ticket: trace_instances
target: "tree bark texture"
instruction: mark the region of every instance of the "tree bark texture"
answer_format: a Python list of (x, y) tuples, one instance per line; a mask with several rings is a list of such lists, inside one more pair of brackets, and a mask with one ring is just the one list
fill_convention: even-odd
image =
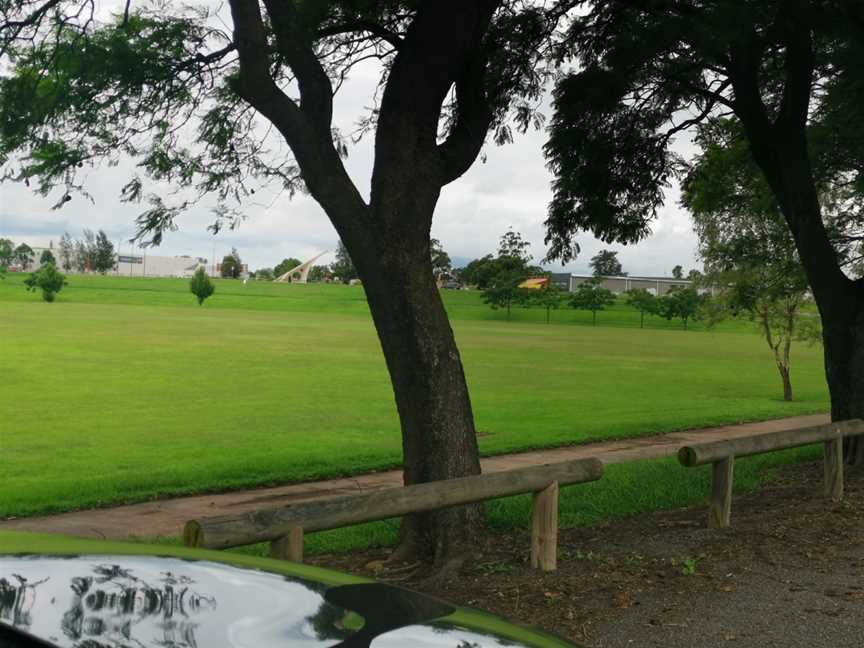
[[(456, 478), (481, 473), (473, 415), (461, 360), (450, 325), (431, 271), (430, 257), (389, 244), (377, 262), (386, 267), (384, 272), (367, 272), (366, 263), (358, 262), (370, 307), (391, 378), (401, 423), (404, 461), (404, 481), (406, 485)], [(482, 506), (471, 506), (412, 516), (402, 522), (400, 558), (431, 558), (440, 563), (460, 553), (474, 541), (482, 526)]]

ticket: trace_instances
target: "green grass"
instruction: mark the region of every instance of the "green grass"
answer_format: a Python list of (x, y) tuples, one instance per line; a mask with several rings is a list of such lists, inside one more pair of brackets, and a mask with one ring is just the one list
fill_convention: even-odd
[[(165, 496), (319, 478), (397, 466), (402, 453), (391, 387), (361, 288), (218, 282), (216, 295), (202, 308), (195, 306), (186, 280), (73, 277), (55, 304), (44, 304), (13, 276), (0, 283), (0, 337), (2, 348), (0, 517), (28, 515)], [(622, 305), (599, 316), (618, 326), (573, 326), (590, 319), (590, 313), (557, 312), (548, 327), (540, 310), (517, 310), (511, 323), (481, 303), (477, 292), (444, 292), (465, 364), (484, 454), (653, 433), (684, 428), (824, 411), (828, 404), (820, 350), (799, 346), (793, 352), (794, 403), (782, 403), (778, 378), (765, 343), (745, 322), (734, 322), (715, 332), (638, 328), (638, 314)]]

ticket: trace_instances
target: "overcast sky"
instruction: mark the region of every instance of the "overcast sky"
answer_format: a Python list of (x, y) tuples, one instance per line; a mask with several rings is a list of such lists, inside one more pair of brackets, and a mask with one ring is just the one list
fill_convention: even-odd
[[(542, 150), (547, 134), (543, 131), (518, 135), (515, 143), (501, 147), (487, 145), (485, 163), (478, 159), (464, 176), (444, 188), (436, 211), (432, 233), (455, 260), (469, 260), (496, 250), (499, 236), (511, 226), (531, 242), (535, 261), (545, 256), (543, 223), (551, 194), (551, 177), (545, 166)], [(334, 249), (338, 237), (323, 211), (312, 198), (298, 194), (294, 198), (266, 189), (255, 194), (256, 203), (243, 206), (246, 219), (237, 230), (211, 235), (205, 227), (212, 222), (212, 201), (199, 204), (179, 220), (180, 231), (167, 233), (163, 242), (152, 254), (181, 255), (222, 258), (234, 246), (251, 269), (271, 267), (289, 255), (304, 260), (322, 251)], [(90, 171), (85, 186), (94, 198), (94, 204), (77, 196), (58, 211), (50, 210), (57, 196), (41, 197), (22, 184), (0, 183), (0, 236), (41, 246), (58, 239), (65, 230), (77, 238), (83, 228), (104, 229), (124, 253), (130, 250), (135, 218), (142, 206), (122, 203), (119, 199), (120, 188), (131, 176), (135, 164), (130, 161), (115, 167)], [(604, 245), (586, 233), (577, 237), (583, 250), (577, 260), (565, 267), (575, 272), (588, 272), (588, 260), (599, 248), (617, 249), (625, 271), (632, 274), (666, 275), (679, 263), (687, 270), (697, 266), (695, 255), (696, 241), (687, 214), (678, 205), (678, 188), (668, 189), (665, 204), (653, 226), (652, 236), (634, 246)], [(368, 104), (379, 73), (371, 64), (356, 71), (337, 96), (334, 123), (349, 133)], [(367, 198), (373, 153), (371, 137), (352, 147), (345, 166)], [(684, 153), (691, 147), (686, 140), (675, 147)], [(560, 263), (549, 269), (561, 270)]]

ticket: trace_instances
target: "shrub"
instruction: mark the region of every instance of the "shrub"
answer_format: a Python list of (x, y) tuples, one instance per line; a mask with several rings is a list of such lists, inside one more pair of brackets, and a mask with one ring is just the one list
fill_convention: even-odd
[(199, 266), (190, 282), (190, 290), (196, 297), (200, 306), (209, 297), (215, 292), (215, 288), (203, 267)]
[(49, 263), (42, 266), (36, 271), (32, 273), (24, 282), (27, 289), (34, 292), (38, 289), (42, 289), (42, 297), (44, 301), (50, 303), (54, 301), (57, 293), (59, 293), (66, 284), (66, 280), (65, 275), (58, 271), (56, 267), (53, 263)]

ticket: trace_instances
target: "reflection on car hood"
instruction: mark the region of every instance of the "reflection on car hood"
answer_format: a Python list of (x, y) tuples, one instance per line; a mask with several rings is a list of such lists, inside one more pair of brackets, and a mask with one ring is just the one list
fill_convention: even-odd
[(377, 583), (350, 585), (331, 588), (311, 580), (240, 568), (214, 562), (140, 556), (89, 555), (72, 557), (0, 555), (0, 621), (59, 646), (74, 648), (95, 645), (107, 647), (238, 648), (403, 648), (407, 646), (422, 648), (496, 648), (520, 644), (460, 628), (443, 619), (455, 610), (429, 597)]

